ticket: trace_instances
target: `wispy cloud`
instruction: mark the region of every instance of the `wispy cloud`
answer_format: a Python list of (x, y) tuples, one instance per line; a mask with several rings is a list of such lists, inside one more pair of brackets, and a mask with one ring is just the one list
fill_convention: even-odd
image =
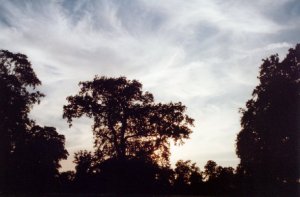
[[(235, 165), (239, 162), (235, 154), (235, 136), (240, 129), (238, 108), (243, 106), (257, 82), (256, 76), (261, 59), (278, 52), (282, 57), (299, 39), (300, 28), (300, 4), (297, 0), (237, 1), (204, 1), (192, 0), (188, 1), (178, 0), (167, 1), (137, 0), (70, 1), (66, 0), (46, 1), (16, 1), (0, 0), (0, 44), (2, 48), (28, 55), (43, 85), (40, 89), (47, 95), (39, 106), (35, 107), (31, 114), (40, 123), (57, 127), (61, 133), (66, 135), (67, 147), (71, 153), (80, 149), (91, 148), (92, 136), (90, 124), (86, 119), (77, 121), (70, 130), (62, 116), (62, 107), (66, 102), (65, 98), (78, 90), (77, 85), (79, 81), (92, 79), (95, 74), (110, 76), (126, 76), (131, 79), (137, 79), (143, 83), (144, 89), (152, 92), (158, 102), (181, 101), (188, 107), (188, 112), (196, 121), (196, 126), (190, 140), (182, 147), (173, 148), (172, 161), (181, 158), (195, 161), (202, 165), (210, 158), (223, 165)], [(71, 168), (72, 155), (65, 165), (65, 169)]]

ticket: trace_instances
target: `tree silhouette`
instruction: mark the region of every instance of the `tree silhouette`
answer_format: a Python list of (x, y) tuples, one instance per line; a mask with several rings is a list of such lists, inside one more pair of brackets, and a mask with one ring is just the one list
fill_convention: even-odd
[(150, 161), (139, 158), (133, 158), (124, 160), (114, 159), (110, 159), (105, 161), (100, 164), (101, 171), (100, 176), (102, 179), (102, 185), (106, 192), (129, 193), (135, 193), (139, 194), (148, 193), (146, 194), (155, 193), (163, 193), (169, 189), (169, 179), (170, 174), (167, 174), (169, 168), (160, 166)]
[(193, 125), (193, 120), (185, 114), (186, 107), (180, 103), (158, 104), (154, 103), (153, 95), (148, 92), (142, 92), (142, 84), (135, 80), (128, 80), (124, 77), (112, 78), (100, 77), (96, 76), (93, 81), (79, 82), (80, 90), (78, 94), (67, 98), (69, 104), (64, 107), (64, 113), (63, 117), (67, 119), (71, 126), (72, 118), (78, 118), (84, 115), (94, 119), (93, 129), (95, 150), (93, 154), (84, 150), (75, 154), (76, 172), (77, 182), (94, 182), (88, 185), (103, 192), (136, 193), (146, 193), (158, 191), (166, 192), (170, 186), (170, 181), (172, 175), (169, 168), (169, 156), (170, 140), (174, 140), (177, 143), (183, 143), (183, 139), (188, 138), (191, 131), (189, 127)]
[(12, 172), (11, 177), (14, 177), (13, 180), (17, 180), (16, 189), (24, 191), (35, 191), (39, 192), (46, 191), (51, 191), (55, 189), (57, 180), (59, 176), (58, 168), (62, 167), (58, 164), (61, 159), (66, 159), (68, 154), (64, 147), (64, 143), (65, 139), (63, 135), (58, 134), (55, 128), (51, 127), (42, 127), (35, 125), (29, 130), (25, 131), (23, 139), (19, 141), (12, 156), (13, 160), (10, 170)]
[(75, 174), (74, 171), (63, 171), (65, 172), (61, 172), (59, 175), (58, 181), (59, 183), (58, 191), (64, 193), (68, 193), (75, 192), (74, 182), (75, 178)]
[(175, 171), (175, 175), (174, 188), (176, 193), (195, 194), (199, 194), (203, 188), (203, 178), (202, 173), (198, 167), (197, 168), (196, 163), (193, 163), (189, 160), (186, 161), (180, 160), (175, 164), (176, 167), (174, 171)]
[(184, 138), (188, 138), (191, 131), (189, 127), (193, 124), (193, 119), (184, 114), (186, 107), (180, 103), (158, 104), (154, 103), (153, 95), (148, 92), (142, 93), (142, 84), (135, 80), (131, 81), (124, 77), (116, 78), (109, 78), (96, 76), (93, 81), (79, 82), (80, 90), (78, 94), (67, 98), (69, 104), (64, 107), (64, 113), (63, 117), (71, 124), (73, 118), (78, 118), (84, 115), (94, 119), (93, 130), (95, 142), (94, 143), (96, 148), (95, 155), (99, 161), (104, 161), (108, 159), (115, 158), (121, 160), (132, 158), (140, 158), (152, 160), (162, 166), (169, 166), (169, 151), (170, 143), (169, 139), (173, 139), (176, 142), (182, 143)]
[(43, 127), (37, 126), (33, 120), (29, 119), (28, 114), (35, 103), (39, 103), (40, 99), (44, 95), (34, 89), (41, 83), (36, 76), (32, 68), (30, 63), (25, 55), (19, 53), (15, 54), (5, 50), (0, 50), (0, 131), (0, 191), (13, 191), (23, 190), (42, 189), (42, 183), (48, 184), (58, 174), (59, 160), (66, 157), (67, 153), (64, 147), (64, 136), (58, 134), (54, 128), (50, 127)]
[(96, 162), (94, 157), (91, 152), (87, 151), (80, 151), (76, 153), (75, 154), (75, 158), (74, 163), (76, 164), (75, 168), (76, 172), (75, 174), (74, 181), (78, 190), (83, 191), (88, 191), (92, 189), (91, 181), (95, 181), (93, 179), (94, 177), (95, 169), (99, 169), (95, 165)]
[(76, 176), (80, 176), (75, 178), (79, 179), (85, 179), (81, 177), (88, 176), (93, 173), (94, 158), (93, 157), (92, 153), (87, 151), (80, 151), (76, 153), (75, 154), (75, 158), (74, 163), (76, 163)]
[(253, 90), (252, 97), (246, 104), (246, 109), (241, 109), (242, 116), (241, 121), (242, 129), (238, 135), (236, 142), (237, 148), (236, 152), (240, 160), (239, 173), (244, 177), (245, 185), (250, 190), (254, 189), (255, 191), (270, 194), (292, 185), (299, 185), (300, 171), (300, 156), (300, 140), (299, 136), (300, 130), (300, 123), (299, 125), (300, 116), (300, 45), (298, 44), (295, 49), (290, 49), (285, 59), (280, 62), (278, 55), (273, 55), (264, 60), (260, 68), (260, 73), (258, 78), (261, 83)]
[(205, 169), (203, 173), (206, 181), (205, 184), (205, 193), (208, 194), (215, 194), (213, 195), (221, 194), (232, 195), (236, 190), (236, 175), (233, 168), (231, 167), (224, 167), (217, 165), (216, 161), (208, 160), (204, 168)]
[(218, 170), (218, 166), (216, 162), (211, 160), (209, 160), (204, 167), (205, 171), (204, 172), (205, 179), (208, 181), (211, 181), (216, 179), (218, 175), (217, 168)]

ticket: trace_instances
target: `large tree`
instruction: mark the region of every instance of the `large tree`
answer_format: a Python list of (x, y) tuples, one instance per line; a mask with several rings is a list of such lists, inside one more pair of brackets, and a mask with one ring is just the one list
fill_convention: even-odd
[(64, 148), (64, 136), (58, 134), (54, 128), (50, 127), (41, 127), (28, 117), (29, 112), (35, 103), (39, 103), (40, 99), (43, 95), (39, 91), (35, 91), (35, 87), (41, 84), (40, 80), (36, 76), (26, 55), (18, 53), (14, 53), (4, 50), (0, 50), (0, 141), (0, 190), (36, 189), (40, 189), (43, 182), (48, 181), (58, 174), (59, 160), (67, 157), (67, 152)]
[(63, 117), (71, 124), (73, 118), (78, 118), (84, 115), (94, 119), (94, 123), (92, 127), (95, 141), (95, 155), (99, 161), (103, 161), (114, 158), (120, 160), (134, 158), (138, 158), (149, 159), (163, 166), (169, 164), (169, 156), (170, 138), (176, 142), (182, 143), (184, 138), (188, 138), (192, 130), (188, 127), (193, 125), (193, 120), (185, 114), (186, 107), (180, 103), (156, 104), (151, 93), (142, 91), (142, 84), (135, 80), (128, 80), (124, 77), (114, 78), (100, 77), (96, 76), (93, 81), (79, 82), (80, 90), (77, 95), (67, 97), (68, 105), (64, 106), (64, 113)]
[(291, 49), (283, 61), (280, 61), (278, 55), (273, 55), (264, 60), (260, 68), (260, 73), (258, 78), (260, 82), (253, 92), (252, 97), (246, 104), (246, 108), (241, 110), (242, 115), (241, 122), (242, 129), (238, 134), (236, 143), (237, 147), (237, 156), (241, 159), (239, 169), (240, 174), (247, 178), (248, 187), (251, 185), (258, 190), (264, 191), (269, 191), (275, 189), (279, 186), (298, 183), (300, 176), (300, 172), (299, 168), (300, 164), (300, 123), (300, 45), (298, 44), (295, 49)]

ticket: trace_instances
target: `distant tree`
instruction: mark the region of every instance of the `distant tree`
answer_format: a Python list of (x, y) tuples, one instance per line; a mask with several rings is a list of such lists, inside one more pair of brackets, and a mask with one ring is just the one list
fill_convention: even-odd
[(59, 184), (58, 191), (64, 193), (68, 193), (75, 192), (75, 187), (74, 183), (75, 177), (75, 172), (73, 171), (64, 171), (59, 174)]
[(217, 169), (217, 176), (215, 180), (216, 188), (218, 188), (218, 192), (221, 194), (231, 195), (235, 193), (237, 189), (237, 181), (236, 174), (234, 168), (230, 167), (226, 167), (218, 166)]
[(74, 162), (76, 165), (76, 171), (78, 176), (83, 176), (87, 175), (92, 174), (93, 170), (94, 160), (92, 153), (88, 151), (80, 151), (76, 153), (75, 154), (75, 158)]
[(138, 158), (133, 158), (124, 160), (114, 159), (110, 159), (102, 162), (100, 167), (101, 171), (100, 175), (102, 179), (103, 185), (106, 192), (129, 193), (135, 193), (139, 194), (146, 193), (155, 193), (163, 191), (162, 186), (169, 186), (167, 185), (163, 185), (163, 176), (164, 168), (150, 161), (145, 160)]
[(76, 164), (75, 168), (76, 174), (75, 172), (74, 183), (75, 183), (78, 190), (85, 191), (91, 190), (91, 186), (92, 187), (90, 182), (94, 177), (95, 171), (95, 158), (91, 152), (89, 151), (80, 151), (76, 153), (75, 154), (75, 158), (74, 163)]
[(298, 44), (295, 49), (290, 49), (284, 60), (280, 62), (278, 55), (273, 55), (263, 61), (258, 78), (260, 82), (253, 92), (252, 97), (246, 104), (246, 108), (241, 110), (242, 117), (241, 122), (242, 129), (237, 136), (236, 144), (237, 146), (237, 154), (240, 159), (239, 173), (244, 177), (246, 189), (266, 192), (270, 195), (277, 190), (281, 190), (287, 186), (296, 185), (299, 187), (300, 171), (300, 145), (300, 126), (299, 122), (300, 118), (300, 45)]
[(64, 181), (62, 182), (70, 182), (74, 181), (75, 177), (75, 175), (74, 171), (64, 171), (60, 173), (60, 179)]
[(217, 165), (216, 161), (209, 160), (206, 164), (204, 168), (205, 169), (203, 173), (206, 181), (205, 184), (205, 193), (208, 194), (212, 194), (217, 195), (215, 194), (226, 195), (232, 195), (236, 190), (236, 175), (234, 169), (231, 167), (224, 167)]
[(32, 68), (30, 63), (25, 55), (19, 53), (15, 54), (5, 50), (0, 50), (0, 127), (0, 191), (17, 190), (41, 189), (41, 183), (47, 183), (58, 174), (59, 160), (67, 157), (67, 152), (64, 148), (64, 137), (56, 132), (55, 128), (49, 127), (41, 127), (36, 125), (35, 122), (28, 117), (29, 112), (35, 103), (39, 103), (40, 99), (44, 95), (34, 89), (41, 83), (36, 76)]
[(193, 163), (189, 160), (186, 161), (180, 160), (176, 163), (174, 172), (175, 170), (175, 179), (174, 184), (175, 192), (178, 193), (192, 193), (196, 194), (200, 192), (202, 188), (203, 180), (202, 173), (198, 167), (197, 168), (196, 163)]
[(211, 160), (209, 160), (204, 167), (205, 171), (204, 172), (204, 176), (207, 181), (211, 181), (216, 179), (218, 175), (218, 166), (216, 162)]
[(219, 182), (223, 183), (227, 183), (227, 184), (231, 182), (234, 182), (235, 176), (235, 172), (234, 168), (230, 167), (226, 167), (218, 166), (216, 172), (217, 170), (217, 178)]
[(169, 154), (170, 140), (172, 139), (176, 142), (182, 143), (184, 138), (188, 138), (191, 131), (189, 127), (193, 124), (193, 119), (184, 114), (186, 107), (180, 103), (158, 104), (154, 103), (153, 95), (148, 92), (141, 92), (142, 84), (135, 80), (131, 81), (126, 79), (125, 77), (113, 78), (100, 77), (96, 76), (93, 81), (79, 82), (80, 90), (78, 94), (67, 98), (69, 104), (64, 107), (64, 113), (63, 117), (67, 119), (71, 126), (72, 119), (80, 117), (84, 115), (94, 119), (93, 130), (96, 150), (95, 155), (99, 161), (104, 161), (108, 159), (116, 159), (121, 160), (133, 158), (140, 158), (152, 160), (163, 167), (169, 165)]

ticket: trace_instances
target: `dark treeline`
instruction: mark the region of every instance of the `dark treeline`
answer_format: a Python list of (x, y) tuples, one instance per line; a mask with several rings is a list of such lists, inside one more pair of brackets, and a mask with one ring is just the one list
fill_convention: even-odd
[(94, 138), (94, 151), (82, 150), (74, 154), (75, 171), (59, 172), (60, 161), (67, 158), (68, 153), (65, 147), (65, 137), (57, 132), (55, 128), (50, 126), (41, 126), (27, 116), (34, 104), (38, 104), (44, 95), (35, 88), (41, 84), (25, 55), (0, 49), (0, 194), (33, 194), (54, 193), (62, 195), (76, 193), (83, 194), (147, 194), (220, 195), (249, 196), (295, 196), (300, 195), (300, 48), (298, 44), (294, 49), (290, 49), (284, 60), (280, 61), (278, 55), (273, 55), (263, 61), (258, 78), (260, 82), (253, 91), (252, 97), (241, 110), (241, 129), (236, 138), (236, 152), (241, 161), (237, 168), (223, 167), (211, 160), (201, 169), (191, 161), (178, 160), (173, 169), (170, 164), (170, 143), (181, 144), (191, 135), (194, 120), (185, 113), (186, 108), (181, 102), (164, 104), (155, 102), (152, 93), (142, 91), (142, 84), (135, 80), (129, 80), (124, 77), (114, 78), (96, 76), (93, 80), (79, 83), (80, 91), (75, 95), (67, 97), (67, 102), (63, 109), (63, 116), (72, 128), (72, 120), (86, 116), (93, 119), (92, 131)]

